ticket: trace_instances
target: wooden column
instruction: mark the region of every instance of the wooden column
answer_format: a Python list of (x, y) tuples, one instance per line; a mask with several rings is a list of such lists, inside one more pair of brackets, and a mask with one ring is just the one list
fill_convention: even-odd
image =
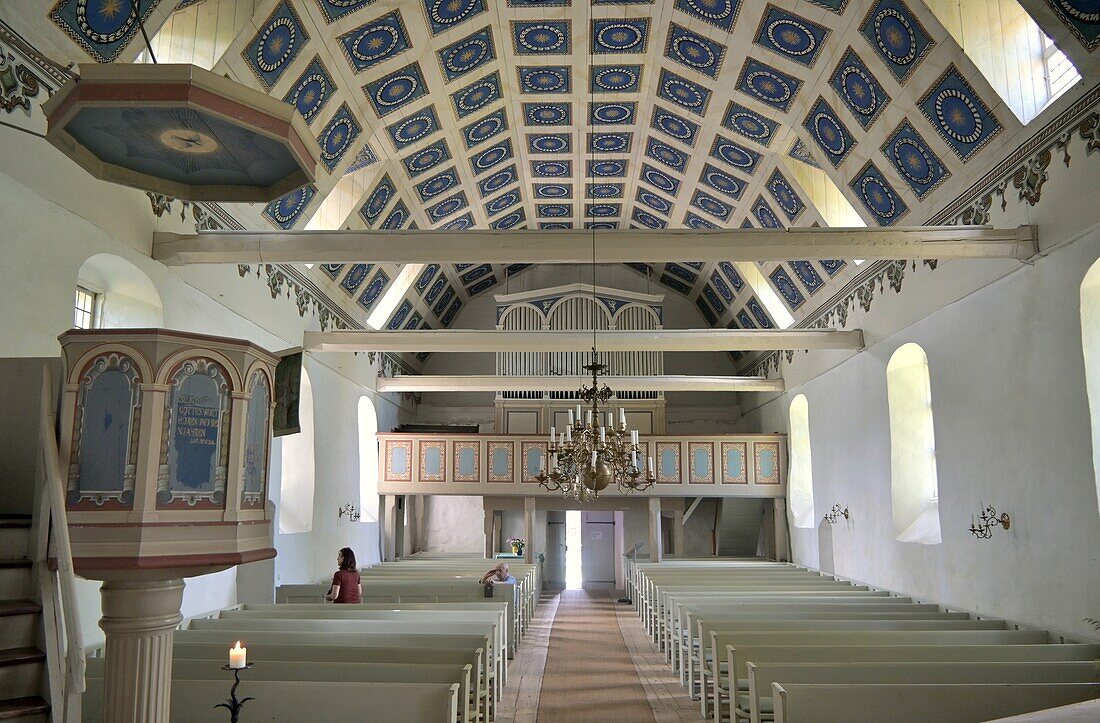
[(684, 543), (684, 514), (682, 510), (674, 510), (671, 512), (672, 522), (672, 552), (675, 557), (685, 557)]
[(533, 497), (524, 497), (524, 505), (525, 539), (527, 544), (524, 549), (525, 562), (531, 565), (534, 561), (534, 547), (533, 542), (534, 538), (536, 499)]
[(405, 504), (407, 499), (405, 495), (395, 495), (395, 499), (393, 519), (394, 519), (393, 550), (394, 560), (404, 556), (405, 528), (405, 519), (406, 515)]
[(649, 498), (649, 526), (648, 543), (651, 562), (658, 563), (662, 561), (661, 518), (661, 498), (654, 496)]
[(790, 558), (789, 551), (789, 542), (786, 511), (786, 500), (783, 498), (775, 498), (773, 507), (774, 517), (776, 560), (780, 562), (788, 562)]
[(485, 557), (492, 558), (495, 553), (495, 539), (494, 530), (495, 510), (491, 509), (484, 509), (483, 514), (483, 528), (485, 539), (484, 543)]

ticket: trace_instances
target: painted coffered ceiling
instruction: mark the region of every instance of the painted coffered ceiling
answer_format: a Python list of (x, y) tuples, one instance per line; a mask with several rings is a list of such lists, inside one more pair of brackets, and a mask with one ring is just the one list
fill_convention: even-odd
[[(252, 223), (282, 228), (559, 229), (769, 227), (828, 225), (920, 225), (1021, 140), (1020, 110), (997, 91), (934, 11), (937, 0), (340, 0), (64, 0), (38, 4), (37, 33), (59, 59), (132, 63), (144, 49), (135, 21), (141, 14), (163, 61), (191, 60), (297, 106), (322, 147), (317, 181), (261, 209), (231, 207)], [(730, 264), (671, 259), (664, 265), (631, 264), (636, 271), (691, 299), (710, 326), (787, 326), (816, 308), (857, 271), (853, 259)], [(496, 287), (526, 267), (483, 264), (472, 258), (467, 265), (431, 264), (405, 271), (391, 265), (323, 265), (309, 270), (318, 284), (368, 319), (401, 279), (377, 325), (394, 329), (452, 326), (467, 300)], [(1089, 0), (1025, 0), (1023, 8), (1087, 76), (1095, 71), (1099, 31)]]

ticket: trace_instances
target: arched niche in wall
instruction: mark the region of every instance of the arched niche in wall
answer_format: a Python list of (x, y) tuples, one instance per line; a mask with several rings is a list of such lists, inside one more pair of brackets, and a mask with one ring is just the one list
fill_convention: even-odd
[(315, 474), (314, 399), (310, 378), (303, 363), (301, 373), (299, 411), (300, 432), (281, 437), (281, 483), (279, 513), (279, 532), (285, 534), (308, 532), (312, 531), (315, 486)]
[(928, 361), (925, 351), (916, 343), (906, 343), (894, 352), (887, 366), (887, 381), (890, 423), (892, 505), (895, 540), (923, 544), (938, 544), (942, 541), (938, 501), (938, 484), (932, 404)]
[(362, 522), (376, 522), (376, 516), (370, 511), (376, 509), (378, 494), (378, 468), (377, 415), (375, 407), (371, 398), (363, 394), (358, 403), (359, 467), (360, 472), (359, 487), (360, 496), (359, 507)]
[(83, 264), (78, 272), (76, 284), (97, 295), (95, 316), (97, 328), (158, 328), (164, 325), (163, 305), (156, 287), (146, 274), (131, 262), (116, 255), (104, 253), (89, 257)]
[(1080, 289), (1082, 345), (1084, 361), (1087, 393), (1090, 411), (1094, 468), (1094, 479), (1097, 489), (1098, 506), (1100, 503), (1100, 261), (1096, 261), (1085, 276)]
[(790, 460), (788, 496), (794, 525), (799, 528), (814, 528), (816, 523), (812, 478), (812, 463), (810, 437), (808, 419), (808, 403), (805, 395), (799, 394), (792, 400), (789, 412), (789, 432)]

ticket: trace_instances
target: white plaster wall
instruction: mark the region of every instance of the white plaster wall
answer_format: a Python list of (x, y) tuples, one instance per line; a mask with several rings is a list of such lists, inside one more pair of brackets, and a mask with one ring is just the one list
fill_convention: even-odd
[[(817, 527), (791, 530), (794, 559), (799, 563), (988, 616), (998, 616), (1080, 635), (1096, 635), (1083, 618), (1100, 616), (1100, 531), (1081, 343), (1079, 289), (1083, 276), (1100, 254), (1100, 228), (1095, 228), (1079, 240), (910, 325), (828, 371), (756, 406), (748, 402), (744, 429), (786, 429), (790, 397), (803, 392), (808, 400)], [(928, 354), (934, 415), (943, 542), (937, 546), (895, 542), (890, 495), (890, 446), (885, 367), (893, 351), (907, 341), (919, 343)], [(1013, 516), (1010, 531), (995, 530), (992, 540), (978, 541), (966, 531), (983, 501)], [(852, 520), (832, 526), (821, 523), (821, 516), (835, 501), (850, 507)], [(904, 290), (891, 306), (900, 306), (919, 292), (915, 284)]]
[(423, 534), (422, 550), (429, 552), (464, 552), (484, 554), (485, 546), (483, 498), (479, 496), (435, 496), (424, 496), (425, 508), (423, 518)]
[[(0, 267), (0, 356), (60, 356), (57, 336), (72, 325), (74, 293), (80, 268), (88, 258), (107, 252), (132, 264), (151, 281), (163, 305), (164, 327), (248, 339), (273, 352), (301, 344), (303, 330), (319, 328), (315, 318), (299, 316), (294, 301), (283, 296), (273, 301), (265, 284), (253, 276), (240, 279), (235, 266), (171, 269), (149, 259), (148, 253), (154, 228), (184, 229), (177, 217), (156, 219), (144, 193), (95, 181), (44, 142), (0, 126), (0, 191), (6, 202), (0, 205), (0, 224), (5, 261)], [(377, 509), (377, 499), (360, 500), (356, 401), (363, 394), (371, 394), (379, 416), (379, 431), (392, 430), (403, 413), (398, 399), (373, 393), (375, 370), (362, 355), (320, 355), (307, 361), (317, 399), (316, 436), (318, 444), (314, 531), (288, 539), (276, 535), (276, 563), (260, 563), (239, 573), (249, 600), (267, 599), (275, 581), (304, 582), (330, 576), (338, 547), (352, 545), (365, 565), (378, 559), (376, 522), (353, 524), (335, 519), (338, 506), (350, 501), (369, 512)], [(184, 615), (193, 615), (235, 604), (239, 598), (235, 570), (188, 579), (183, 602)], [(81, 582), (78, 602), (88, 647), (101, 642), (98, 583)], [(278, 464), (268, 489), (272, 500), (278, 502)], [(153, 310), (125, 317), (146, 325)], [(279, 442), (273, 444), (272, 460), (278, 460)]]

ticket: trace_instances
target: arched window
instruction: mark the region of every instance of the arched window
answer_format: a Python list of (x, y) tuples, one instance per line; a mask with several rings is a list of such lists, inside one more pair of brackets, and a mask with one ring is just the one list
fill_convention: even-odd
[(378, 493), (378, 445), (376, 437), (377, 431), (377, 417), (375, 408), (371, 399), (364, 395), (359, 398), (358, 409), (360, 499), (359, 508), (362, 522), (373, 522), (377, 517), (369, 511), (376, 509)]
[(1094, 475), (1097, 487), (1098, 504), (1100, 504), (1100, 260), (1093, 265), (1085, 276), (1081, 286), (1081, 315), (1082, 341), (1086, 380), (1086, 387), (1090, 410), (1094, 467)]
[(284, 534), (307, 532), (312, 530), (315, 484), (314, 402), (311, 384), (306, 368), (303, 363), (300, 385), (299, 414), (300, 433), (281, 437), (281, 486), (279, 512), (279, 531)]
[(790, 465), (788, 485), (788, 494), (791, 512), (795, 527), (802, 528), (815, 528), (816, 522), (813, 494), (811, 451), (808, 418), (808, 403), (805, 395), (799, 394), (791, 401), (790, 410), (789, 442), (790, 446)]
[(81, 328), (144, 328), (165, 326), (162, 301), (156, 287), (147, 275), (131, 262), (116, 255), (103, 253), (94, 255), (86, 260), (78, 271), (76, 293), (75, 325)]
[(938, 545), (941, 541), (934, 429), (927, 355), (918, 344), (909, 343), (897, 348), (887, 365), (887, 381), (890, 424), (892, 504), (895, 537), (898, 541)]

